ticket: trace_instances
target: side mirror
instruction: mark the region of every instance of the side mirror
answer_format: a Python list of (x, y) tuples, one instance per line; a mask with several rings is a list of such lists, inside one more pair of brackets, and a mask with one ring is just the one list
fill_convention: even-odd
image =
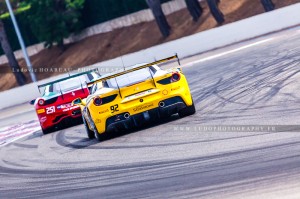
[(36, 100), (37, 99), (34, 99), (30, 101), (29, 104), (34, 105), (34, 104)]
[(81, 98), (76, 98), (76, 99), (72, 101), (72, 105), (81, 105), (82, 103), (82, 102)]

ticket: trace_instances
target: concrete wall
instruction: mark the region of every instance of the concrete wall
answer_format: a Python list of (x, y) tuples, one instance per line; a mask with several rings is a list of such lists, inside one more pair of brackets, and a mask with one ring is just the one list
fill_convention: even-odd
[[(126, 67), (127, 66), (137, 63), (150, 62), (154, 60), (154, 58), (158, 59), (173, 55), (177, 52), (181, 58), (193, 55), (213, 49), (251, 38), (283, 29), (295, 26), (300, 24), (300, 17), (299, 13), (300, 7), (300, 3), (293, 5), (270, 12), (259, 15), (243, 20), (216, 28), (189, 36), (173, 41), (137, 52), (122, 56), (123, 61)], [(29, 101), (34, 98), (39, 96), (39, 94), (35, 84), (34, 83), (6, 91), (0, 93), (0, 109)], [(90, 67), (97, 67), (105, 69), (111, 66), (122, 66), (122, 61), (119, 57), (114, 59), (94, 64)], [(59, 75), (61, 76), (54, 77), (38, 82), (40, 84), (49, 81), (54, 80), (67, 75)]]
[[(68, 42), (73, 42), (78, 41), (90, 36), (101, 33), (109, 32), (115, 29), (131, 26), (132, 25), (150, 21), (154, 20), (153, 14), (152, 13), (150, 9), (147, 9), (131, 14), (106, 22), (90, 27), (84, 30), (80, 33), (76, 35), (71, 36), (70, 38), (65, 41)], [(162, 7), (165, 14), (168, 15), (175, 12), (180, 10), (186, 8), (186, 5), (184, 0), (174, 0), (163, 4)]]

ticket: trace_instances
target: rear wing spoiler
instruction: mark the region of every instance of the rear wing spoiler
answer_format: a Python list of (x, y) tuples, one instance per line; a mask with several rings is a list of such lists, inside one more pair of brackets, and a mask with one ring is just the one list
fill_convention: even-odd
[(45, 87), (45, 86), (60, 82), (65, 80), (77, 77), (82, 75), (91, 73), (92, 72), (98, 72), (98, 69), (96, 68), (94, 69), (92, 69), (88, 71), (79, 73), (74, 75), (71, 75), (67, 77), (63, 78), (50, 82), (44, 84), (38, 85), (38, 89), (42, 88), (40, 87)]
[(178, 64), (180, 65), (180, 61), (177, 54), (176, 55), (159, 60), (154, 62), (139, 66), (131, 69), (125, 70), (115, 73), (105, 75), (98, 79), (94, 81), (92, 81), (87, 84), (88, 86), (89, 87), (94, 84), (100, 82), (110, 79), (115, 78), (122, 75), (130, 73), (134, 71), (136, 71), (145, 68), (150, 67), (154, 65), (160, 64), (174, 59), (177, 59)]

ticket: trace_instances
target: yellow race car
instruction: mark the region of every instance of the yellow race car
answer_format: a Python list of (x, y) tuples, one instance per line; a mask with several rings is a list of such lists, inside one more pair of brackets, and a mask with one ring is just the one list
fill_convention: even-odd
[(194, 114), (196, 111), (187, 81), (180, 68), (175, 68), (167, 70), (163, 70), (156, 65), (174, 59), (178, 59), (177, 55), (151, 63), (133, 66), (125, 70), (104, 76), (97, 80), (89, 83), (88, 87), (92, 86), (89, 96), (85, 99), (78, 98), (73, 101), (73, 105), (79, 105), (81, 108), (83, 120), (89, 139), (95, 138), (101, 141), (101, 134), (112, 131), (119, 131), (123, 129), (128, 129), (141, 126), (148, 122), (154, 122), (162, 118), (178, 113), (180, 117)]

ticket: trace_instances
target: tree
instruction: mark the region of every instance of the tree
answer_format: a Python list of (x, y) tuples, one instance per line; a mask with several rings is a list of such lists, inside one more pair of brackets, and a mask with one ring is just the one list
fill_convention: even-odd
[(203, 13), (203, 9), (200, 4), (198, 0), (185, 0), (187, 7), (194, 21), (198, 21), (198, 20), (202, 14)]
[(147, 3), (150, 9), (151, 9), (157, 23), (161, 32), (164, 37), (168, 37), (170, 35), (170, 31), (171, 27), (170, 27), (164, 14), (162, 9), (160, 0), (146, 0)]
[(82, 26), (81, 20), (81, 14), (80, 10), (83, 9), (84, 4), (85, 0), (24, 0), (31, 5), (31, 9), (28, 13), (28, 20), (30, 20), (32, 25), (32, 29), (36, 35), (40, 40), (45, 41), (45, 47), (52, 47), (53, 44), (57, 44), (64, 51), (64, 44), (63, 39), (69, 37), (71, 33), (79, 31)]
[(261, 0), (261, 2), (266, 12), (271, 11), (275, 9), (275, 6), (273, 2), (271, 1), (273, 0)]
[[(18, 62), (15, 56), (8, 39), (2, 19), (0, 19), (0, 40), (1, 46), (7, 58), (9, 66), (10, 66), (18, 84), (20, 86), (25, 84), (26, 82), (26, 78), (24, 74), (22, 72)], [(5, 3), (6, 2), (2, 1), (0, 3), (0, 14), (6, 13), (7, 12), (7, 8)], [(16, 0), (12, 1), (11, 2), (13, 7), (16, 8), (18, 3), (18, 1)]]
[(8, 62), (16, 79), (18, 84), (20, 85), (24, 85), (26, 82), (26, 78), (22, 72), (14, 54), (8, 40), (5, 30), (4, 25), (1, 19), (0, 20), (0, 40), (1, 46), (8, 60)]
[(225, 19), (224, 21), (224, 16), (220, 9), (219, 9), (218, 5), (220, 2), (220, 0), (207, 0), (208, 5), (211, 13), (219, 25), (220, 24), (224, 23)]

